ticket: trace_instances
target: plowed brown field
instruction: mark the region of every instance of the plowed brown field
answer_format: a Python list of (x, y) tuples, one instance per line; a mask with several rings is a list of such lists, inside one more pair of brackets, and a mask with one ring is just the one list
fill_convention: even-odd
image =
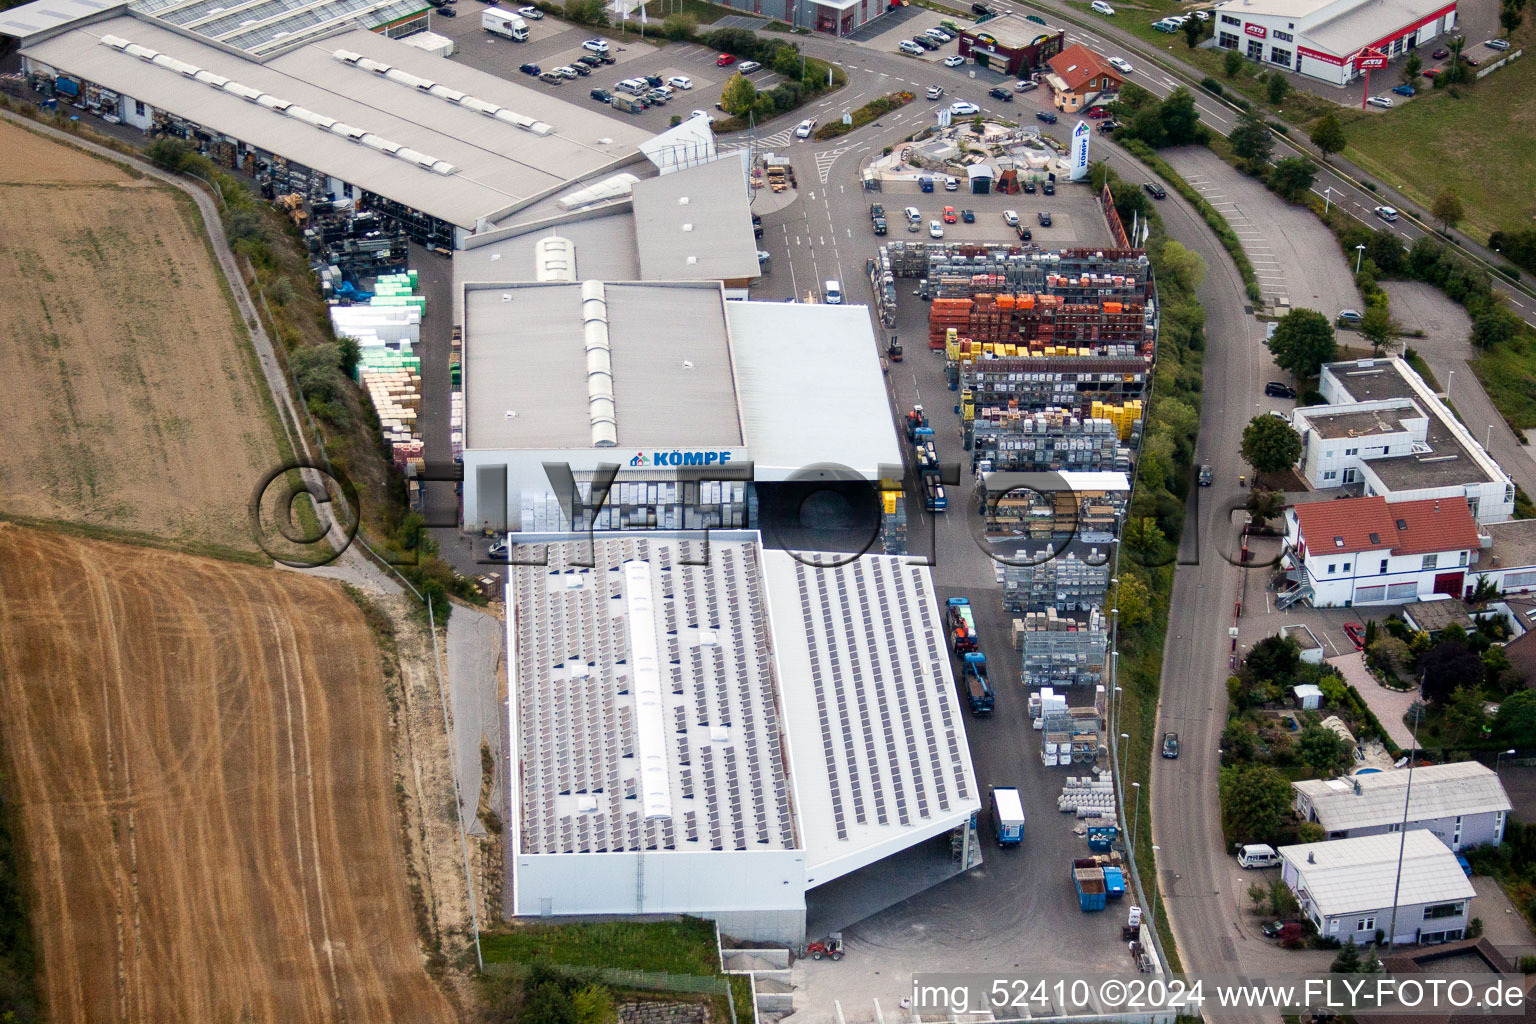
[(34, 927), (43, 961), (40, 988), (55, 1024), (120, 1021), (147, 1024), (450, 1022), (454, 1011), (424, 969), (414, 928), (394, 797), (385, 699), (376, 647), (359, 611), (337, 586), (302, 576), (0, 525), (0, 702), (7, 785), (16, 797), (30, 868)]

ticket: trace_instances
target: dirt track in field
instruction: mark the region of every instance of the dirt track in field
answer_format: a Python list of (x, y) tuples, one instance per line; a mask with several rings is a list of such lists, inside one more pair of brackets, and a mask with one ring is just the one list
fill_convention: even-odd
[(294, 1024), (452, 1021), (455, 1013), (425, 970), (412, 917), (392, 779), (387, 707), (375, 642), (356, 607), (335, 584), (212, 560), (80, 539), (0, 523), (0, 701), (7, 786), (17, 798), (33, 896), (33, 923), (44, 965), (40, 986), (54, 1024), (120, 1021), (147, 1024)]
[(172, 541), (255, 549), (245, 508), (261, 476), (280, 463), (277, 421), (254, 363), (248, 335), (234, 312), (195, 209), (186, 197), (147, 178), (133, 179), (120, 167), (0, 121), (0, 280), (6, 283), (0, 307), (0, 378), (6, 390), (5, 443), (0, 446), (0, 511), (28, 517), (73, 521), (159, 536)]

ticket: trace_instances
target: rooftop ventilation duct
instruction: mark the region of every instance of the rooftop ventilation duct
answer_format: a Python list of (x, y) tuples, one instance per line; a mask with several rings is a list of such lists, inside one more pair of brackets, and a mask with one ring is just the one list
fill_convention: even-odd
[(225, 77), (204, 69), (193, 76), (195, 80), (211, 86), (215, 88), (222, 88), (229, 80)]
[(225, 91), (254, 102), (263, 94), (260, 90), (249, 87), (234, 81), (226, 81), (222, 87)]
[(356, 141), (366, 134), (362, 129), (340, 122), (335, 122), (328, 127), (331, 132), (345, 136), (350, 139)]
[(592, 442), (594, 447), (611, 447), (617, 444), (617, 430), (605, 285), (600, 281), (587, 281), (582, 284), (582, 308), (587, 366), (587, 380)]
[(575, 283), (577, 279), (574, 242), (566, 238), (554, 235), (540, 239), (535, 246), (536, 280), (542, 283), (560, 282), (565, 283)]
[(430, 89), (436, 83), (432, 80), (418, 76), (397, 68), (390, 68), (383, 72), (384, 77), (401, 84), (424, 90)]
[(391, 69), (391, 65), (365, 57), (360, 57), (356, 62), (356, 66), (378, 74), (387, 74)]
[(103, 35), (100, 39), (101, 43), (114, 47), (115, 49), (122, 50), (131, 45), (128, 40), (112, 35)]
[(158, 55), (158, 51), (152, 49), (138, 44), (129, 43), (122, 51), (146, 61), (151, 61), (154, 57)]
[(285, 111), (292, 106), (291, 102), (279, 98), (268, 94), (263, 94), (256, 99), (257, 104), (279, 112)]
[(372, 133), (366, 133), (357, 140), (362, 144), (378, 151), (388, 154), (392, 154), (401, 148), (399, 144)]
[(363, 55), (352, 51), (342, 50), (337, 50), (332, 53), (333, 59), (347, 63), (356, 64), (363, 59)]
[(431, 95), (454, 102), (462, 102), (467, 95), (460, 91), (441, 84), (435, 84), (428, 91)]
[(501, 108), (497, 105), (484, 101), (472, 96), (462, 95), (457, 101), (461, 106), (480, 113), (494, 116)]

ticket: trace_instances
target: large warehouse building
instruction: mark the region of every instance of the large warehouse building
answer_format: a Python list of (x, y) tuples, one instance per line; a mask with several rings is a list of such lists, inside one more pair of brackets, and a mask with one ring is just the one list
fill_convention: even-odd
[[(280, 194), (300, 194), (311, 200), (351, 200), (397, 219), (418, 243), (448, 250), (577, 180), (602, 180), (628, 165), (639, 176), (652, 174), (667, 152), (648, 162), (641, 146), (653, 138), (643, 129), (415, 48), (357, 25), (357, 13), (327, 16), (330, 3), (300, 5), (296, 0), (266, 0), (273, 13), (254, 20), (248, 7), (187, 22), (171, 21), (182, 7), (151, 0), (153, 12), (120, 3), (75, 20), (43, 19), (33, 9), (51, 0), (40, 0), (0, 16), (0, 30), (21, 38), (24, 69), (35, 82), (70, 102), (148, 132), (195, 141), (216, 163), (250, 174)], [(242, 11), (250, 26), (224, 25)]]
[(1377, 52), (1389, 60), (1452, 30), (1456, 22), (1456, 4), (1438, 0), (1228, 0), (1215, 8), (1215, 40), (1218, 47), (1239, 51), (1253, 61), (1272, 64), (1338, 85), (1346, 84), (1360, 74)]
[(929, 569), (892, 556), (866, 556), (831, 567), (763, 548), (754, 533), (715, 533), (707, 539), (634, 534), (536, 545), (538, 558), (518, 558), (507, 585), (511, 758), (509, 822), (514, 844), (514, 911), (520, 915), (687, 913), (710, 917), (738, 938), (799, 943), (804, 939), (806, 892), (928, 839), (965, 827), (980, 805)]

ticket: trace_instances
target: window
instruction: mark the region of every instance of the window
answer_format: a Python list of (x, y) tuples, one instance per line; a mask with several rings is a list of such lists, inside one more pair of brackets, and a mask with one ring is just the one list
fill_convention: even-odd
[(1275, 29), (1272, 33), (1273, 38), (1277, 41), (1284, 42), (1293, 42), (1293, 36), (1291, 33)]
[(1336, 563), (1328, 563), (1326, 573), (1331, 576), (1336, 570)]
[(1222, 32), (1218, 36), (1218, 46), (1227, 49), (1236, 49), (1239, 45), (1239, 39), (1234, 33)]
[(1536, 571), (1525, 571), (1527, 572), (1509, 573), (1505, 575), (1503, 590), (1507, 592), (1520, 588), (1536, 587)]
[(1464, 905), (1458, 901), (1444, 904), (1425, 906), (1423, 918), (1425, 921), (1438, 920), (1460, 916)]
[(1339, 929), (1339, 919), (1335, 918), (1329, 919), (1329, 928), (1328, 930), (1330, 934), (1336, 934)]
[(142, 117), (146, 116), (146, 109), (145, 104), (141, 101), (135, 100), (135, 112), (137, 116)]
[(1388, 833), (1398, 833), (1401, 829), (1401, 822), (1397, 823), (1392, 823), (1388, 825)]
[(1355, 933), (1375, 931), (1375, 920), (1374, 916), (1358, 918), (1356, 922)]
[(1337, 471), (1330, 470), (1323, 472), (1323, 480), (1331, 480), (1335, 479), (1337, 475)]
[(1258, 62), (1262, 61), (1263, 57), (1263, 42), (1256, 39), (1250, 39), (1247, 45), (1247, 57), (1251, 60)]
[(1361, 587), (1356, 590), (1355, 604), (1368, 604), (1383, 601), (1386, 587), (1379, 585), (1370, 587)]
[(1378, 573), (1383, 575), (1387, 573), (1389, 560), (1383, 557), (1380, 562)]
[(1292, 66), (1292, 55), (1291, 51), (1276, 48), (1271, 51), (1270, 62), (1289, 68)]
[(1468, 566), (1468, 552), (1462, 550), (1459, 554), (1458, 566), (1463, 567)]
[(1242, 24), (1239, 18), (1231, 15), (1223, 14), (1220, 19), (1222, 24), (1232, 25), (1236, 26)]
[(353, 186), (349, 183), (343, 182), (343, 194), (344, 198), (353, 198)]
[(1343, 571), (1347, 573), (1351, 571), (1351, 567), (1352, 563), (1347, 562), (1343, 564)]
[(1387, 597), (1389, 601), (1413, 601), (1418, 595), (1416, 582), (1411, 582), (1390, 584), (1388, 588)]
[(1359, 450), (1357, 446), (1356, 448), (1349, 448), (1345, 449), (1345, 456), (1354, 456), (1358, 455)]
[(1424, 555), (1422, 562), (1421, 569), (1426, 571), (1437, 568), (1438, 559), (1438, 555), (1434, 554)]

